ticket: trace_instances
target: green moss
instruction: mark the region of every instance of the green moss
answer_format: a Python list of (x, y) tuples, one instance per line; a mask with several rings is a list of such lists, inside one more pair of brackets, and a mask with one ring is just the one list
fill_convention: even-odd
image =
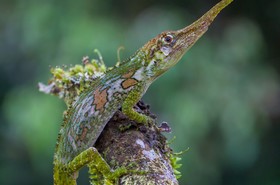
[(182, 164), (178, 162), (182, 160), (181, 156), (180, 158), (179, 156), (180, 156), (189, 150), (189, 148), (188, 148), (185, 150), (177, 153), (171, 152), (169, 155), (170, 163), (173, 169), (175, 175), (178, 180), (181, 176), (182, 176), (180, 171), (178, 170), (181, 168)]
[(43, 84), (44, 83), (39, 83), (39, 90), (47, 94), (51, 94), (57, 96), (65, 101), (66, 105), (69, 106), (73, 100), (83, 92), (87, 88), (95, 82), (98, 77), (106, 73), (107, 69), (104, 63), (101, 55), (99, 51), (95, 50), (99, 57), (99, 59), (94, 59), (90, 60), (87, 56), (83, 58), (83, 65), (76, 65), (73, 67), (67, 68), (66, 66), (60, 67), (51, 68), (50, 72), (51, 72), (52, 76), (49, 80), (47, 85)]

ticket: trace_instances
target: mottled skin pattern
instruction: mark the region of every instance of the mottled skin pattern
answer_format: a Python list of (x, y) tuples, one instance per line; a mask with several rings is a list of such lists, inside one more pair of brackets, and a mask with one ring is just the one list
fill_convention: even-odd
[(229, 4), (233, 0), (222, 0), (198, 20), (189, 26), (180, 30), (174, 31), (166, 31), (153, 38), (140, 49), (128, 60), (109, 71), (104, 75), (97, 79), (93, 86), (81, 94), (72, 104), (69, 108), (65, 117), (59, 136), (56, 151), (54, 158), (54, 184), (60, 185), (65, 184), (75, 184), (79, 169), (86, 165), (105, 176), (102, 184), (113, 184), (117, 174), (118, 176), (128, 172), (124, 169), (117, 170), (113, 172), (108, 165), (102, 158), (93, 146), (109, 120), (117, 110), (121, 107), (124, 114), (132, 120), (145, 124), (154, 122), (150, 117), (140, 114), (133, 110), (133, 107), (145, 93), (147, 89), (154, 80), (177, 63), (188, 49), (207, 31), (208, 27), (221, 10)]
[[(144, 93), (147, 87), (144, 86), (142, 80), (142, 76), (135, 73), (136, 69), (140, 67), (138, 61), (131, 60), (132, 64), (125, 63), (118, 68), (116, 68), (108, 72), (105, 76), (100, 78), (95, 84), (95, 86), (82, 94), (72, 105), (67, 114), (68, 117), (65, 122), (65, 128), (61, 130), (61, 140), (63, 144), (58, 145), (56, 157), (64, 163), (66, 163), (71, 160), (81, 152), (88, 148), (89, 146), (93, 146), (106, 124), (116, 111), (121, 107), (128, 95), (135, 91)], [(124, 75), (117, 72), (123, 66), (128, 71), (124, 71)], [(140, 60), (140, 57), (134, 60)], [(108, 75), (109, 72), (112, 75)]]

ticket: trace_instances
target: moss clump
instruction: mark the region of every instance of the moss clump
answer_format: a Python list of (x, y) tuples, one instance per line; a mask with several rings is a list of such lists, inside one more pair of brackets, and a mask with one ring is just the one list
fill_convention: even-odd
[(47, 85), (43, 84), (44, 83), (39, 83), (39, 91), (57, 96), (65, 101), (66, 105), (69, 106), (74, 99), (79, 96), (82, 91), (87, 88), (95, 82), (98, 78), (106, 73), (107, 68), (104, 63), (101, 55), (98, 50), (95, 50), (99, 57), (99, 59), (92, 59), (90, 60), (88, 56), (84, 57), (82, 61), (84, 63), (81, 65), (76, 65), (73, 67), (67, 68), (66, 66), (51, 68), (50, 71), (52, 76), (49, 80)]

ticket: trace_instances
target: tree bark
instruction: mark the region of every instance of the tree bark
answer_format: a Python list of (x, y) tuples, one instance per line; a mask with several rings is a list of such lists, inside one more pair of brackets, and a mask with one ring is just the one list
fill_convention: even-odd
[[(136, 171), (137, 173), (133, 172), (125, 175), (120, 178), (118, 184), (123, 185), (179, 185), (173, 170), (169, 156), (172, 151), (166, 142), (166, 139), (154, 124), (148, 125), (140, 124), (128, 119), (119, 109), (109, 122), (96, 143), (95, 146), (111, 167), (113, 169), (123, 166), (130, 170)], [(134, 108), (141, 113), (156, 118), (149, 110), (149, 106), (140, 101)]]

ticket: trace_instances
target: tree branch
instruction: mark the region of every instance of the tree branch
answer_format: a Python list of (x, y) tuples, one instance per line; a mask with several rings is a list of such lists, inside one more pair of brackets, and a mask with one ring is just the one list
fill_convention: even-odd
[[(128, 119), (121, 111), (117, 111), (113, 117), (109, 122), (96, 143), (95, 146), (113, 170), (124, 165), (128, 169), (140, 173), (131, 173), (121, 177), (119, 180), (119, 184), (124, 185), (136, 184), (151, 185), (155, 184), (168, 185), (177, 185), (178, 183), (171, 164), (170, 157), (172, 151), (166, 143), (166, 139), (154, 125), (147, 126), (138, 124)], [(154, 114), (151, 114), (147, 105), (140, 101), (134, 108), (141, 113), (155, 118)]]

